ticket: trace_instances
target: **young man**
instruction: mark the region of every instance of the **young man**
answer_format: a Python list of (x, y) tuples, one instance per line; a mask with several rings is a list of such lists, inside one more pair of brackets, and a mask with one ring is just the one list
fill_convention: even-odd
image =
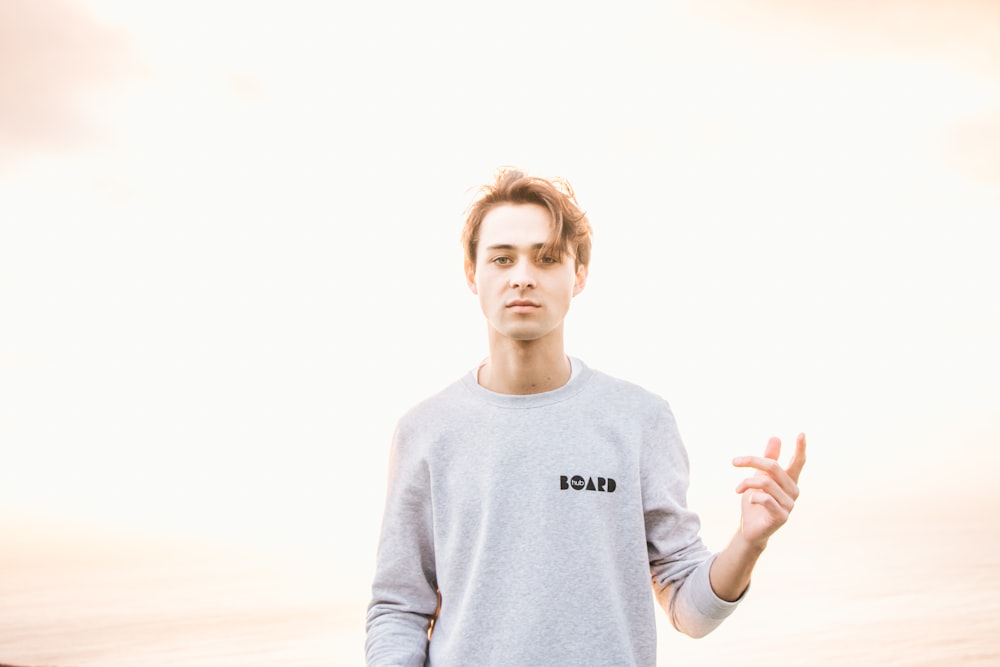
[(675, 627), (696, 638), (710, 632), (732, 612), (748, 587), (752, 570), (771, 535), (785, 522), (798, 495), (797, 480), (805, 459), (805, 438), (800, 434), (790, 467), (777, 464), (781, 442), (772, 437), (761, 457), (738, 457), (733, 464), (757, 471), (739, 485), (743, 516), (731, 543), (717, 555), (709, 553), (698, 536), (699, 520), (685, 505), (689, 463), (668, 403), (639, 387), (593, 370), (564, 352), (563, 324), (571, 301), (586, 285), (590, 248), (590, 226), (567, 184), (501, 171), (471, 209), (464, 229), (465, 271), (470, 289), (477, 295), (488, 324), (489, 356), (477, 369), (410, 411), (398, 424), (391, 454), (388, 492), (367, 627), (366, 653), (369, 666), (653, 666), (657, 660), (653, 592)]

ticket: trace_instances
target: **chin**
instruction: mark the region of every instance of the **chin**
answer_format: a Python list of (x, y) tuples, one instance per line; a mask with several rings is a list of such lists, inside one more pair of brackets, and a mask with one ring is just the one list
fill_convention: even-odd
[(536, 327), (510, 328), (506, 330), (501, 330), (501, 333), (508, 338), (522, 342), (528, 342), (538, 340), (547, 336), (551, 331), (540, 329)]

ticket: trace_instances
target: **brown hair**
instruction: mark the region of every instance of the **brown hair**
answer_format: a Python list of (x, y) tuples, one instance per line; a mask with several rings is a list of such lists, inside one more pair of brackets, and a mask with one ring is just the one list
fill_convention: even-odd
[(478, 197), (470, 207), (463, 229), (461, 238), (465, 253), (465, 262), (474, 266), (482, 221), (493, 208), (506, 204), (534, 204), (542, 206), (549, 212), (552, 223), (551, 236), (542, 252), (561, 259), (564, 251), (569, 250), (574, 254), (577, 268), (589, 265), (591, 244), (591, 228), (586, 215), (576, 201), (572, 187), (566, 180), (559, 178), (548, 179), (530, 176), (517, 169), (501, 168), (497, 173), (494, 183), (483, 186)]

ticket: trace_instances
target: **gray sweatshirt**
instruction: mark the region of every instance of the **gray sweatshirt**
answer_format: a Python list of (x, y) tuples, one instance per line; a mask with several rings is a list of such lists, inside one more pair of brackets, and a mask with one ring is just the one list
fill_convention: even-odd
[(366, 653), (369, 666), (572, 666), (656, 665), (656, 632), (652, 591), (676, 628), (692, 636), (702, 636), (718, 626), (737, 605), (717, 598), (710, 587), (708, 573), (713, 558), (698, 538), (699, 518), (685, 506), (689, 462), (667, 402), (639, 387), (592, 370), (574, 358), (574, 375), (566, 385), (548, 393), (505, 396), (478, 386), (474, 371), (411, 410), (399, 422), (392, 445), (387, 497), (367, 625)]

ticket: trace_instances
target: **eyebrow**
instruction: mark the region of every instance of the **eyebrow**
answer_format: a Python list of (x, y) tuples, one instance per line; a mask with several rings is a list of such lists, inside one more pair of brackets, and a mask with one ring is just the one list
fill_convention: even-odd
[[(485, 250), (516, 250), (517, 246), (510, 244), (495, 244), (486, 247)], [(529, 247), (533, 249), (540, 250), (544, 248), (546, 244), (544, 243), (537, 243)]]

